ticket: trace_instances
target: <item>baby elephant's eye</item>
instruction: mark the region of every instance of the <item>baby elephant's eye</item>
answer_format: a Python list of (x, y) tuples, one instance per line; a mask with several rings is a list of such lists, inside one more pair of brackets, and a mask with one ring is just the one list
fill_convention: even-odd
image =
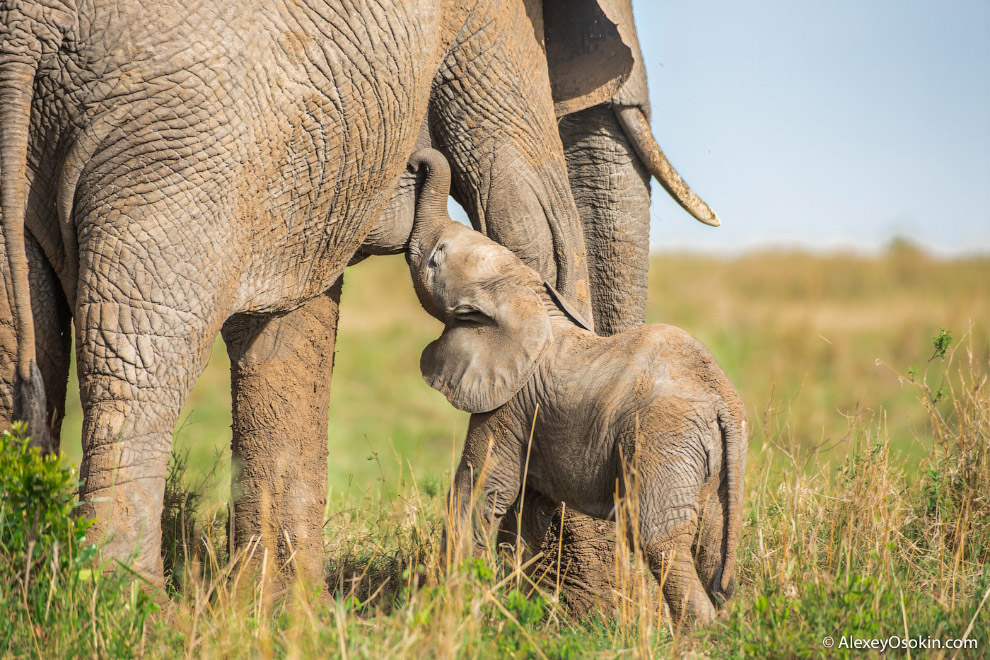
[(458, 323), (477, 324), (483, 324), (490, 321), (489, 317), (474, 306), (466, 303), (460, 303), (450, 311), (451, 315)]
[(444, 245), (440, 245), (434, 250), (429, 259), (427, 264), (428, 268), (433, 269), (437, 268), (440, 264), (442, 262)]

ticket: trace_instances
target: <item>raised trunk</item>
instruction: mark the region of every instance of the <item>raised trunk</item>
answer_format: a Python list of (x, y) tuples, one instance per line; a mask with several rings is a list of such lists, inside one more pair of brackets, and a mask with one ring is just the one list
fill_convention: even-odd
[(447, 200), (449, 193), (451, 177), (449, 165), (443, 155), (432, 149), (423, 149), (415, 152), (410, 158), (410, 164), (415, 171), (419, 171), (424, 166), (426, 170), (426, 177), (420, 190), (416, 204), (416, 211), (410, 236), (407, 258), (411, 266), (417, 270), (422, 267), (422, 259), (427, 256), (423, 251), (436, 245), (440, 234), (449, 220), (447, 209)]

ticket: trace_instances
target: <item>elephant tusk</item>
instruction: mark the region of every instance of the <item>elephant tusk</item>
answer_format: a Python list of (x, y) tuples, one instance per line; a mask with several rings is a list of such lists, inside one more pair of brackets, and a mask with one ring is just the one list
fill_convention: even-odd
[(717, 215), (685, 182), (670, 163), (652, 134), (649, 123), (641, 110), (635, 106), (613, 106), (614, 111), (626, 135), (640, 158), (651, 173), (678, 204), (699, 221), (710, 226), (719, 227), (721, 223)]

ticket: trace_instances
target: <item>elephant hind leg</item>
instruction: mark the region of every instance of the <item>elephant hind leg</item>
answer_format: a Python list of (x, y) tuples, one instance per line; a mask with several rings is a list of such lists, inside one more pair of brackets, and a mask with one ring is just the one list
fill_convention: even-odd
[(250, 559), (259, 569), (265, 552), (269, 555), (268, 566), (276, 566), (278, 587), (286, 587), (295, 576), (322, 585), (323, 549), (321, 534), (327, 493), (328, 417), (331, 378), (342, 282), (341, 277), (329, 291), (284, 316), (267, 318), (242, 315), (231, 317), (222, 329), (231, 364), (233, 416), (232, 458), (237, 468), (232, 487), (233, 512), (232, 531), (234, 548), (245, 550), (260, 542)]
[[(719, 589), (726, 552), (725, 543), (725, 508), (724, 503), (727, 499), (727, 489), (723, 485), (705, 501), (701, 511), (698, 534), (695, 544), (695, 564), (700, 578), (708, 595), (716, 605), (721, 606), (727, 598), (731, 597), (734, 587), (734, 582), (730, 583), (730, 588), (725, 593)], [(712, 485), (718, 484), (717, 480), (713, 480)]]
[(697, 497), (702, 485), (700, 458), (685, 454), (678, 456), (670, 451), (648, 470), (641, 472), (639, 482), (639, 525), (641, 546), (653, 574), (659, 583), (676, 625), (711, 622), (715, 616), (715, 609), (698, 572), (692, 550), (699, 528)]
[(664, 534), (646, 540), (642, 546), (652, 573), (659, 583), (675, 624), (690, 623), (707, 623), (715, 618), (715, 610), (698, 575), (691, 553), (691, 544), (696, 528), (696, 519), (681, 522), (666, 529)]
[[(31, 235), (26, 234), (25, 247), (28, 263), (32, 309), (34, 320), (37, 359), (45, 387), (52, 443), (51, 449), (58, 452), (61, 426), (65, 410), (65, 400), (70, 358), (71, 334), (71, 315), (58, 279), (37, 242)], [(0, 293), (0, 355), (4, 356), (0, 370), (0, 429), (8, 429), (13, 419), (13, 398), (15, 358), (17, 349), (8, 279), (5, 272)], [(0, 263), (7, 264), (2, 240), (0, 242)]]
[[(108, 236), (95, 229), (82, 249), (77, 304), (75, 312), (80, 393), (83, 412), (80, 514), (97, 520), (90, 535), (97, 542), (104, 541), (104, 556), (126, 562), (153, 585), (161, 586), (164, 582), (161, 548), (161, 514), (173, 428), (187, 396), (202, 371), (229, 304), (224, 289), (195, 278), (204, 274), (185, 260), (160, 258), (176, 247), (144, 242), (129, 236)], [(128, 254), (134, 260), (107, 259), (102, 251), (126, 241), (117, 254)], [(153, 245), (157, 254), (147, 254), (146, 246)]]

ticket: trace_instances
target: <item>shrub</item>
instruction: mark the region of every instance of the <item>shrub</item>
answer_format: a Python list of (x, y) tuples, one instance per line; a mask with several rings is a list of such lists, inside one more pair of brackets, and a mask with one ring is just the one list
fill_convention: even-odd
[(21, 655), (62, 657), (85, 656), (133, 657), (141, 652), (145, 620), (157, 608), (126, 565), (109, 573), (110, 566), (99, 561), (97, 546), (87, 545), (86, 532), (94, 522), (75, 515), (77, 479), (75, 470), (62, 467), (61, 455), (42, 455), (37, 448), (29, 446), (22, 424), (15, 424), (13, 430), (0, 433), (0, 613), (0, 656)]

